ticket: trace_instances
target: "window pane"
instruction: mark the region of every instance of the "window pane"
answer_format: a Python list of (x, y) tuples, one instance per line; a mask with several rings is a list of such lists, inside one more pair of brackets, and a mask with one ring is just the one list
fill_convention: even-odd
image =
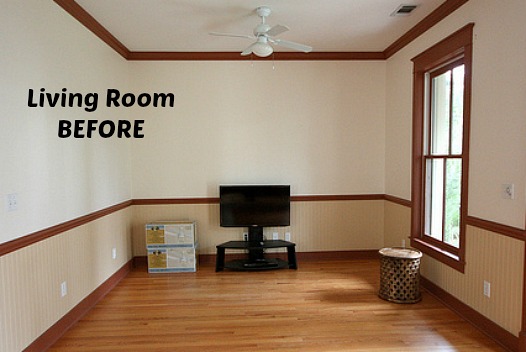
[(459, 248), (460, 221), (461, 178), (462, 172), (462, 163), (461, 159), (447, 159), (446, 164), (445, 201), (444, 235), (444, 242)]
[(431, 154), (436, 155), (440, 155), (449, 154), (450, 104), (451, 74), (451, 70), (440, 75), (432, 78), (431, 95)]
[(453, 69), (453, 73), (452, 112), (452, 127), (451, 153), (458, 155), (462, 153), (463, 114), (464, 98), (464, 64)]
[(445, 264), (462, 272), (465, 268), (465, 252), (464, 248), (467, 210), (467, 199), (459, 199), (467, 194), (467, 162), (469, 158), (469, 150), (470, 102), (472, 83), (472, 64), (473, 24), (470, 24), (413, 58), (413, 142), (411, 184), (412, 197), (411, 230), (412, 245)]
[(426, 192), (425, 217), (425, 234), (438, 240), (442, 241), (443, 227), (444, 179), (444, 159), (426, 159), (426, 175), (425, 188)]

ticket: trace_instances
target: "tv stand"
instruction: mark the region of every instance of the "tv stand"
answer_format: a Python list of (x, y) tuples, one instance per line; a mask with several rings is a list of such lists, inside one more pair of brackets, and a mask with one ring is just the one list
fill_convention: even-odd
[[(216, 246), (217, 250), (216, 261), (216, 272), (222, 271), (225, 268), (235, 270), (264, 270), (284, 268), (297, 269), (295, 249), (295, 243), (281, 240), (268, 240), (266, 241), (229, 241)], [(225, 263), (225, 249), (248, 250), (248, 259), (244, 260), (236, 260)], [(263, 257), (263, 251), (270, 248), (287, 248), (287, 261), (282, 260), (277, 258), (273, 259), (268, 259)]]
[(253, 262), (248, 261), (242, 263), (244, 268), (249, 269), (259, 269), (278, 268), (280, 264), (276, 261), (275, 261), (263, 259), (261, 260), (257, 260)]

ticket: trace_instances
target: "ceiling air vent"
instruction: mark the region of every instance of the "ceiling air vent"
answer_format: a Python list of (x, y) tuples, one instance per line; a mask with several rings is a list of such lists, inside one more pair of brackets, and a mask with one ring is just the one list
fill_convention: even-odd
[(417, 5), (410, 5), (402, 4), (396, 8), (394, 12), (391, 13), (391, 16), (406, 16), (410, 15), (413, 10), (417, 8)]

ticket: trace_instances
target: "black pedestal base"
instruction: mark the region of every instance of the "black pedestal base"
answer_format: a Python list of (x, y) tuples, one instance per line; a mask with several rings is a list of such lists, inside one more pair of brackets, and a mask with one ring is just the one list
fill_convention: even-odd
[(258, 271), (265, 270), (282, 269), (288, 267), (288, 262), (275, 257), (274, 259), (267, 259), (259, 261), (239, 260), (235, 260), (224, 263), (224, 268), (232, 270), (241, 271)]
[[(295, 251), (295, 244), (291, 242), (279, 240), (271, 240), (267, 241), (256, 242), (250, 241), (231, 241), (223, 243), (217, 246), (216, 267), (216, 272), (221, 271), (225, 268), (235, 270), (265, 270), (285, 268), (293, 269), (297, 269), (297, 265)], [(247, 260), (238, 260), (225, 263), (225, 249), (230, 249), (247, 250), (249, 254)], [(273, 259), (268, 259), (263, 256), (264, 249), (268, 249), (269, 248), (287, 248), (287, 256), (288, 262), (277, 258)], [(254, 255), (256, 253), (259, 255)]]

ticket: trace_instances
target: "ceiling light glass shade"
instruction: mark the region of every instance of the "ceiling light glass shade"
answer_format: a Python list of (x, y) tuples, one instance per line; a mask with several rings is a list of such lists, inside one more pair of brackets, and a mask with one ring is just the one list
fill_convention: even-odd
[(266, 43), (263, 43), (259, 42), (254, 44), (252, 48), (252, 52), (256, 55), (260, 57), (266, 57), (272, 54), (273, 50), (272, 46)]

